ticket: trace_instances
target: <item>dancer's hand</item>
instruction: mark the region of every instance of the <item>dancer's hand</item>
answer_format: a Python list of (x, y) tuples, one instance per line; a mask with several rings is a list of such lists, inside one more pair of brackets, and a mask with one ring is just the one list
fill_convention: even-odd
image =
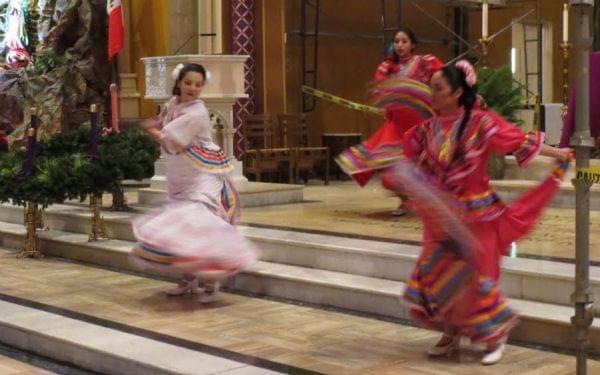
[(159, 129), (160, 127), (161, 121), (155, 118), (149, 118), (145, 120), (140, 124), (141, 129), (147, 132), (151, 129)]
[(149, 135), (151, 137), (156, 141), (160, 143), (160, 141), (162, 138), (162, 133), (159, 129), (151, 128), (150, 129), (146, 129), (146, 131)]
[(569, 161), (573, 159), (574, 157), (574, 153), (573, 149), (569, 148), (558, 148), (560, 149), (556, 149), (557, 154), (556, 158), (561, 161)]
[(573, 149), (569, 148), (558, 148), (543, 144), (539, 154), (557, 159), (562, 162), (571, 160), (574, 158), (574, 154)]

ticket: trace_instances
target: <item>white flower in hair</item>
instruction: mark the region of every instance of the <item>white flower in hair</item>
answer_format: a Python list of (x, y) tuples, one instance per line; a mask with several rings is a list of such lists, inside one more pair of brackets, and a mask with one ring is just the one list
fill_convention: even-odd
[(205, 73), (205, 80), (204, 84), (207, 84), (212, 78), (212, 73), (211, 75), (210, 71), (206, 70)]
[(180, 63), (173, 69), (172, 73), (172, 77), (174, 81), (178, 81), (177, 80), (181, 71), (184, 67), (184, 65)]
[(467, 85), (472, 88), (477, 82), (477, 75), (472, 65), (469, 61), (462, 59), (455, 63), (455, 67), (458, 69), (462, 70), (464, 72)]

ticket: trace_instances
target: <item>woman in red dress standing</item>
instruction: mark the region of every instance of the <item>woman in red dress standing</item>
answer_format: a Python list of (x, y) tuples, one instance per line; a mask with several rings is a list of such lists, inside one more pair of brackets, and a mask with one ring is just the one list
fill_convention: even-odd
[[(366, 164), (364, 160), (369, 159), (379, 152), (387, 153), (401, 151), (403, 137), (405, 132), (412, 127), (425, 119), (422, 112), (403, 106), (387, 108), (385, 116), (387, 121), (365, 142), (360, 145), (352, 147), (345, 151), (339, 156), (338, 161), (344, 171), (354, 178), (360, 186), (364, 186), (371, 178), (376, 171), (360, 167)], [(379, 65), (375, 73), (374, 81), (379, 82), (389, 78), (400, 76), (420, 82), (428, 85), (433, 74), (443, 67), (443, 62), (431, 55), (417, 55), (413, 53), (418, 41), (411, 29), (401, 28), (395, 35), (393, 52), (386, 60)], [(394, 216), (402, 216), (407, 212), (402, 204), (393, 212)], [(383, 186), (387, 186), (386, 181), (382, 180)]]
[[(573, 150), (554, 148), (543, 144), (543, 133), (537, 132), (522, 133), (518, 128), (493, 112), (474, 108), (476, 100), (476, 76), (472, 66), (467, 61), (462, 60), (435, 73), (431, 81), (433, 106), (437, 115), (410, 129), (406, 134), (404, 145), (404, 158), (384, 173), (391, 187), (408, 195), (411, 208), (423, 218), (424, 228), (423, 249), (407, 284), (404, 297), (409, 304), (411, 317), (426, 326), (445, 332), (438, 343), (427, 352), (433, 356), (446, 355), (458, 348), (459, 336), (469, 337), (472, 342), (486, 343), (487, 349), (482, 364), (493, 364), (501, 359), (508, 333), (517, 321), (517, 316), (508, 306), (499, 289), (500, 262), (509, 245), (529, 232), (558, 189)], [(542, 183), (509, 205), (505, 205), (490, 186), (487, 171), (487, 162), (490, 155), (512, 153), (522, 167), (539, 154), (556, 158), (559, 164)]]

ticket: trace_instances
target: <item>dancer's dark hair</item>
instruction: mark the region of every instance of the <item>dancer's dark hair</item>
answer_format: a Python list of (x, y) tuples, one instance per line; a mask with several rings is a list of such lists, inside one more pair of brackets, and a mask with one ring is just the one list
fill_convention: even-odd
[(460, 144), (461, 144), (463, 134), (471, 116), (471, 112), (477, 100), (477, 84), (471, 87), (467, 84), (465, 71), (456, 67), (452, 64), (443, 67), (441, 71), (443, 76), (450, 86), (453, 93), (460, 88), (462, 92), (458, 102), (459, 106), (463, 107), (465, 112), (457, 133), (456, 140), (458, 146), (455, 158), (461, 157), (462, 155)]

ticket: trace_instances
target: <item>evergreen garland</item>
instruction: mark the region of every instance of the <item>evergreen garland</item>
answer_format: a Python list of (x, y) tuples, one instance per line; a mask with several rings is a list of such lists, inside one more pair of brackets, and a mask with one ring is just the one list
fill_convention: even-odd
[[(525, 100), (524, 91), (524, 87), (513, 80), (512, 72), (509, 66), (505, 66), (500, 68), (493, 68), (483, 67), (478, 72), (478, 92), (484, 100), (487, 106), (503, 117), (516, 124), (521, 125), (522, 121), (516, 118), (516, 112), (522, 105)], [(495, 155), (490, 157), (488, 163), (488, 173), (492, 179), (500, 179), (504, 178), (505, 160), (504, 156), (499, 156)]]
[(36, 159), (34, 172), (28, 176), (18, 177), (17, 174), (23, 169), (24, 151), (11, 151), (0, 156), (0, 201), (5, 202), (9, 201), (14, 204), (23, 206), (29, 201), (37, 203), (44, 207), (81, 196), (76, 184), (77, 180), (91, 165), (82, 154), (63, 155), (59, 157), (48, 157), (40, 154)]
[(480, 69), (478, 73), (478, 92), (483, 98), (488, 106), (501, 116), (515, 123), (519, 124), (522, 122), (516, 118), (516, 111), (521, 108), (525, 99), (523, 86), (513, 80), (512, 72), (509, 66), (505, 66), (500, 68), (491, 68), (485, 67)]
[(90, 194), (101, 194), (106, 191), (111, 191), (117, 182), (123, 179), (133, 179), (138, 180), (151, 177), (154, 172), (154, 163), (160, 155), (160, 151), (154, 142), (138, 129), (132, 129), (117, 133), (108, 132), (98, 138), (98, 155), (94, 157), (88, 156), (90, 128), (88, 123), (68, 134), (59, 133), (39, 143), (37, 147), (34, 174), (20, 178), (15, 177), (23, 167), (25, 152), (21, 150), (11, 151), (0, 156), (0, 202), (10, 201), (21, 206), (30, 201), (35, 202), (45, 207), (52, 204), (60, 203), (67, 199), (82, 198)]

